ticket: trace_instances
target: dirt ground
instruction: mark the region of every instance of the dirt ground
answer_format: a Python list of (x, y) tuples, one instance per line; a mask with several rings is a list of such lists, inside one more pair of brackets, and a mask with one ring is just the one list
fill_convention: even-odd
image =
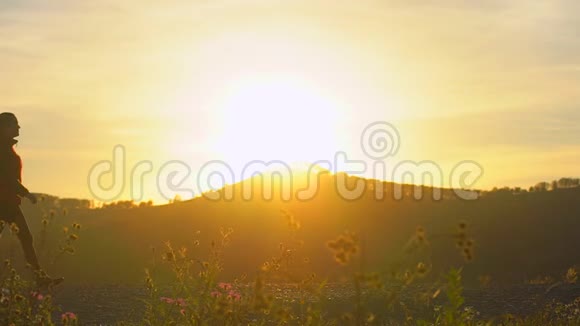
[[(144, 310), (144, 305), (141, 300), (147, 296), (143, 288), (120, 285), (84, 286), (63, 286), (54, 291), (54, 302), (61, 307), (62, 312), (69, 311), (76, 313), (82, 325), (115, 325), (117, 321), (139, 321)], [(551, 288), (546, 285), (519, 285), (507, 288), (465, 289), (464, 294), (466, 301), (465, 305), (470, 306), (479, 311), (482, 318), (489, 318), (508, 313), (516, 315), (528, 315), (540, 310), (546, 303), (555, 300), (567, 303), (580, 296), (580, 285), (562, 285)], [(324, 296), (327, 300), (325, 312), (330, 316), (340, 316), (343, 312), (352, 311), (351, 297), (355, 294), (351, 287), (341, 285), (327, 285), (324, 290)], [(291, 286), (277, 286), (272, 289), (276, 299), (292, 302), (301, 295)], [(387, 313), (381, 300), (370, 293), (366, 305), (368, 310)], [(419, 287), (403, 290), (402, 297), (404, 301), (412, 302), (413, 298), (423, 290)], [(415, 310), (410, 304), (411, 309), (421, 317), (428, 317), (431, 311), (424, 308)], [(432, 304), (443, 304), (446, 296), (442, 294)], [(54, 312), (54, 319), (59, 321), (61, 312)]]

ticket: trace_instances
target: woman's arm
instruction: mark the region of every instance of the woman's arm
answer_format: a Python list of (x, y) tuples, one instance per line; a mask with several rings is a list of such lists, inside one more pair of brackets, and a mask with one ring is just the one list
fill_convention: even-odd
[(15, 180), (14, 182), (13, 189), (15, 190), (16, 194), (22, 197), (23, 197), (27, 196), (30, 192), (19, 180)]
[(32, 194), (30, 192), (16, 177), (10, 175), (6, 170), (4, 164), (0, 164), (0, 188), (2, 188), (2, 193), (6, 193), (10, 194), (11, 193), (17, 195), (21, 197), (28, 198), (31, 202), (36, 203), (36, 197)]
[(37, 201), (36, 196), (29, 191), (24, 185), (22, 185), (20, 181), (16, 179), (13, 186), (17, 195), (21, 197), (28, 198), (34, 205)]

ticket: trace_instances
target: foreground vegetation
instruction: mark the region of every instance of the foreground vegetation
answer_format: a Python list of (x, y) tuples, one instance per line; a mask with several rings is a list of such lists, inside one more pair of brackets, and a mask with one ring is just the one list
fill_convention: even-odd
[[(520, 317), (511, 315), (498, 316), (490, 320), (481, 319), (475, 309), (464, 304), (462, 266), (452, 268), (435, 282), (423, 282), (431, 271), (431, 263), (417, 260), (430, 245), (427, 231), (419, 226), (404, 248), (409, 258), (389, 270), (372, 272), (364, 270), (359, 263), (362, 252), (358, 235), (347, 231), (326, 243), (328, 253), (347, 276), (353, 293), (346, 298), (350, 302), (342, 311), (329, 311), (326, 306), (330, 303), (325, 292), (326, 282), (307, 270), (309, 260), (301, 254), (302, 242), (297, 237), (301, 224), (289, 211), (281, 211), (287, 223), (290, 236), (288, 241), (280, 243), (277, 255), (264, 262), (251, 279), (244, 276), (227, 283), (219, 280), (224, 265), (223, 252), (230, 243), (233, 229), (221, 230), (219, 238), (211, 243), (211, 253), (205, 257), (198, 253), (199, 241), (195, 239), (193, 248), (174, 248), (168, 240), (161, 252), (153, 251), (154, 263), (145, 270), (145, 285), (148, 295), (143, 301), (145, 312), (140, 320), (118, 321), (119, 325), (255, 325), (442, 325), (559, 325), (580, 324), (580, 297), (569, 303), (553, 302), (531, 316)], [(0, 300), (0, 323), (4, 325), (77, 325), (82, 318), (55, 305), (50, 291), (40, 291), (21, 277), (7, 258), (0, 272), (1, 295)], [(471, 238), (468, 225), (460, 221), (449, 240), (455, 242), (458, 253), (467, 265), (476, 258), (475, 239)], [(65, 227), (62, 232), (65, 236), (56, 255), (70, 251), (78, 237)], [(168, 268), (173, 274), (173, 280), (161, 289), (156, 282), (154, 274)], [(410, 300), (402, 299), (402, 294), (408, 287), (421, 282), (423, 291)], [(578, 279), (577, 270), (570, 268), (562, 282), (576, 283)], [(280, 295), (280, 285), (290, 285), (295, 288), (291, 296)], [(54, 321), (55, 312), (59, 312), (61, 319)], [(14, 235), (18, 230), (13, 225), (10, 232)], [(80, 225), (76, 224), (72, 228), (80, 231)]]
[[(203, 231), (184, 231), (184, 226), (170, 219), (171, 214), (179, 214), (190, 203), (176, 203), (165, 208), (170, 211), (158, 225), (153, 219), (135, 225), (117, 215), (106, 240), (97, 228), (101, 216), (90, 219), (74, 215), (80, 211), (62, 207), (40, 206), (41, 219), (29, 219), (43, 264), (51, 272), (77, 266), (82, 258), (86, 264), (104, 257), (128, 263), (140, 262), (140, 275), (133, 280), (144, 285), (146, 296), (142, 298), (142, 314), (126, 315), (117, 322), (122, 325), (404, 325), (580, 325), (580, 299), (550, 302), (532, 314), (484, 316), (471, 306), (464, 291), (465, 284), (479, 284), (483, 286), (506, 285), (500, 274), (488, 274), (483, 267), (494, 259), (487, 247), (501, 236), (501, 228), (509, 228), (510, 221), (495, 227), (495, 232), (481, 232), (483, 223), (472, 218), (448, 218), (441, 224), (418, 223), (417, 219), (404, 220), (407, 224), (415, 223), (412, 230), (390, 220), (391, 228), (370, 224), (378, 232), (389, 230), (390, 241), (396, 242), (398, 249), (380, 247), (366, 228), (356, 228), (361, 219), (348, 224), (336, 209), (329, 209), (329, 214), (337, 214), (334, 228), (322, 229), (323, 224), (302, 213), (308, 210), (300, 206), (269, 204), (269, 225), (252, 224), (253, 219), (237, 225), (236, 220), (217, 219), (213, 223), (235, 226), (231, 228), (200, 227)], [(22, 265), (20, 244), (16, 238), (17, 228), (7, 225), (2, 241), (5, 256), (0, 269), (0, 325), (82, 325), (84, 316), (55, 301), (54, 291), (36, 289), (29, 281), (31, 272)], [(528, 284), (545, 284), (546, 291), (578, 283), (578, 267), (569, 263), (557, 273), (548, 275), (526, 273), (526, 265), (521, 267)], [(510, 197), (509, 204), (528, 208), (539, 199), (549, 208), (552, 202), (571, 210), (576, 193), (551, 191), (532, 194), (529, 201), (523, 197)], [(114, 256), (128, 246), (141, 245), (140, 240), (155, 245), (147, 230), (151, 225), (166, 240), (162, 246), (147, 247), (148, 257)], [(428, 203), (419, 211), (442, 212), (462, 216), (462, 212), (449, 206)], [(493, 213), (497, 211), (494, 205), (505, 200), (502, 194), (485, 198), (475, 210), (487, 207)], [(416, 212), (421, 203), (404, 201), (403, 208), (391, 205), (390, 212)], [(373, 260), (379, 253), (390, 258), (386, 264), (376, 264)], [(144, 207), (140, 212), (160, 214), (159, 207)], [(344, 289), (338, 299), (328, 293), (339, 287)], [(530, 242), (526, 248), (531, 256), (544, 254), (533, 250)], [(257, 238), (256, 231), (265, 228), (272, 231)], [(569, 251), (556, 258), (566, 257), (575, 260), (573, 252)], [(556, 229), (543, 230), (555, 238)], [(90, 266), (78, 266), (77, 275)], [(572, 228), (572, 219), (566, 219), (566, 227)], [(133, 233), (140, 234), (145, 240), (132, 237)], [(252, 207), (247, 213), (265, 209)], [(187, 242), (176, 228), (187, 234)], [(266, 248), (258, 246), (273, 243), (277, 244)], [(129, 214), (129, 210), (120, 210), (118, 214)], [(122, 266), (102, 266), (105, 270)], [(562, 239), (568, 239), (563, 228)], [(554, 216), (553, 225), (560, 223)], [(119, 227), (122, 222), (131, 227)], [(270, 207), (278, 207), (274, 214)]]

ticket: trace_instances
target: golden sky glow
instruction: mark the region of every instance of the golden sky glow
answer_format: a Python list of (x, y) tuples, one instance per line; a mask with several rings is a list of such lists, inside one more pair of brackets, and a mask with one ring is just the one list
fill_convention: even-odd
[[(486, 171), (479, 187), (488, 188), (498, 185), (524, 186), (565, 176), (577, 176), (580, 163), (580, 37), (579, 6), (576, 1), (490, 1), (485, 5), (451, 0), (431, 5), (418, 1), (163, 1), (20, 1), (0, 2), (0, 110), (15, 112), (22, 127), (18, 151), (24, 159), (24, 183), (33, 191), (71, 197), (91, 197), (86, 185), (89, 168), (100, 160), (110, 159), (114, 144), (125, 145), (128, 165), (148, 159), (157, 167), (169, 160), (184, 160), (195, 170), (211, 159), (223, 159), (237, 169), (251, 159), (309, 160), (328, 159), (339, 149), (354, 159), (365, 159), (358, 142), (363, 126), (378, 120), (391, 121), (401, 132), (401, 148), (396, 160), (433, 160), (447, 170), (456, 162), (467, 159), (479, 161)], [(154, 189), (149, 189), (147, 197), (157, 197)]]

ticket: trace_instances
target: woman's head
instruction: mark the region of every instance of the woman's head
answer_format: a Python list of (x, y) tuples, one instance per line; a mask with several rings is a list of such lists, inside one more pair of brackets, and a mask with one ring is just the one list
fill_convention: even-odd
[(19, 136), (19, 131), (20, 127), (18, 121), (16, 117), (13, 113), (8, 112), (0, 113), (0, 137), (3, 139), (11, 139)]

